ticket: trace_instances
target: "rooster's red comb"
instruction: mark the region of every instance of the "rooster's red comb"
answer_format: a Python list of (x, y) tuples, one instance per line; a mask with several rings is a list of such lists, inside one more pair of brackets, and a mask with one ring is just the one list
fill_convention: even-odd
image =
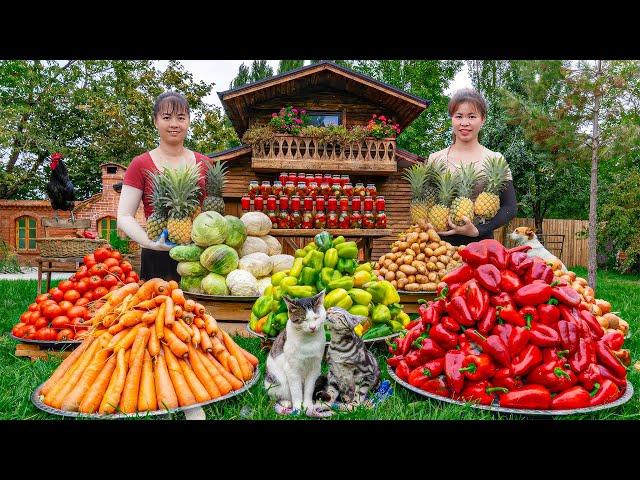
[(59, 159), (63, 158), (62, 154), (58, 152), (56, 152), (52, 154), (51, 159), (55, 161), (56, 160), (61, 160)]

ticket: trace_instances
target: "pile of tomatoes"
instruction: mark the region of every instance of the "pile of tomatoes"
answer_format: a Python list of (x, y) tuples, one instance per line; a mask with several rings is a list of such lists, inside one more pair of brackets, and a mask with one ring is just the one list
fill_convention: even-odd
[(127, 283), (138, 282), (139, 278), (129, 261), (123, 259), (119, 251), (103, 247), (83, 257), (83, 265), (67, 280), (62, 281), (46, 293), (38, 295), (36, 299), (20, 317), (20, 322), (13, 327), (12, 334), (20, 338), (45, 341), (67, 341), (81, 338), (87, 334), (91, 316), (103, 304), (101, 300), (109, 291), (114, 290)]

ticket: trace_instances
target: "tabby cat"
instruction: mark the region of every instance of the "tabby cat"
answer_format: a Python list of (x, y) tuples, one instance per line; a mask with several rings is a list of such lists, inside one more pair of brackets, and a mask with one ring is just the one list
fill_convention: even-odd
[(303, 409), (308, 416), (317, 416), (313, 398), (314, 387), (321, 371), (321, 365), (326, 343), (324, 325), (326, 314), (324, 306), (324, 290), (311, 298), (292, 299), (283, 297), (287, 305), (289, 318), (286, 328), (277, 336), (269, 353), (266, 364), (265, 388), (270, 398), (276, 401), (274, 408), (278, 414), (286, 415)]

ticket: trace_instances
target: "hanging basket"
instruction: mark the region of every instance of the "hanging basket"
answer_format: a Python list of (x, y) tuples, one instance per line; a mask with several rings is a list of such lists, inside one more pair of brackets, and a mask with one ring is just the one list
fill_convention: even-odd
[(70, 238), (52, 237), (46, 237), (42, 238), (36, 238), (40, 251), (42, 257), (60, 258), (73, 257), (82, 257), (93, 252), (98, 248), (108, 245), (108, 241), (103, 239)]

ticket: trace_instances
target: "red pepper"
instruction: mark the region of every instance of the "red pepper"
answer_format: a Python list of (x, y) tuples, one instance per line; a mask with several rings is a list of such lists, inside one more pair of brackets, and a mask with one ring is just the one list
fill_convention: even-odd
[(543, 362), (547, 363), (551, 361), (556, 361), (556, 366), (560, 366), (564, 365), (567, 361), (567, 357), (569, 354), (569, 350), (559, 350), (556, 348), (545, 348), (543, 351)]
[(466, 300), (462, 297), (455, 297), (447, 303), (447, 313), (455, 320), (460, 324), (466, 326), (471, 326), (475, 324), (475, 320), (472, 318), (466, 303)]
[(444, 357), (431, 360), (423, 364), (412, 370), (408, 378), (408, 383), (419, 388), (427, 381), (436, 377), (442, 373), (444, 366)]
[(444, 376), (441, 375), (436, 378), (430, 380), (426, 382), (422, 385), (421, 389), (430, 393), (446, 397), (450, 397), (451, 393), (446, 384)]
[(407, 324), (405, 328), (408, 330), (409, 330), (414, 327), (420, 323), (421, 323), (421, 319), (419, 317), (414, 320), (411, 321)]
[(503, 292), (497, 295), (490, 296), (490, 305), (497, 307), (505, 307), (510, 305), (511, 307), (515, 308), (515, 303), (510, 295), (506, 292)]
[(596, 351), (598, 360), (601, 364), (612, 372), (612, 374), (619, 378), (626, 378), (626, 369), (625, 367), (609, 348), (604, 341), (600, 340), (596, 342)]
[(484, 314), (489, 306), (489, 295), (486, 290), (479, 286), (477, 280), (469, 280), (467, 283), (466, 297), (465, 295), (467, 305), (472, 318), (475, 320), (479, 320)]
[(448, 316), (443, 316), (440, 321), (441, 325), (446, 329), (451, 332), (456, 333), (461, 330), (460, 329), (460, 325), (455, 320)]
[(514, 375), (524, 375), (542, 362), (542, 352), (536, 345), (529, 345), (518, 355), (513, 359), (511, 368)]
[(445, 298), (448, 293), (453, 286), (454, 285), (449, 285), (443, 282), (441, 282), (437, 285), (436, 290), (436, 298)]
[(426, 338), (422, 340), (422, 345), (419, 351), (422, 363), (428, 360), (441, 357), (445, 355), (445, 350), (443, 349), (436, 343), (430, 338)]
[(458, 344), (458, 338), (456, 334), (448, 330), (441, 324), (437, 324), (430, 330), (429, 334), (431, 339), (437, 343), (437, 344), (445, 349), (450, 349), (454, 347)]
[(458, 334), (458, 343), (461, 351), (468, 355), (475, 354), (480, 354), (481, 350), (478, 345), (475, 341), (470, 341), (464, 333)]
[(572, 370), (577, 374), (581, 373), (583, 371), (592, 363), (591, 360), (590, 350), (594, 348), (592, 340), (587, 340), (581, 337), (579, 340), (578, 349), (569, 356), (569, 364)]
[(575, 290), (571, 287), (565, 286), (554, 286), (552, 289), (552, 297), (557, 299), (561, 303), (570, 306), (575, 307), (580, 305), (581, 299), (580, 294)]
[(589, 407), (592, 399), (588, 391), (584, 388), (580, 386), (575, 386), (560, 393), (551, 400), (551, 410), (568, 410)]
[(420, 316), (423, 326), (426, 326), (428, 324), (434, 324), (438, 321), (437, 308), (431, 303), (428, 305), (423, 304), (418, 307), (418, 312)]
[(395, 372), (398, 377), (403, 380), (407, 381), (410, 374), (410, 369), (406, 361), (402, 360), (401, 360), (396, 368)]
[(485, 354), (481, 354), (477, 355), (468, 355), (464, 358), (462, 366), (460, 370), (470, 380), (475, 382), (489, 378), (495, 373), (495, 367), (490, 357)]
[(517, 274), (510, 270), (506, 269), (501, 271), (501, 279), (500, 286), (501, 290), (511, 293), (519, 289), (522, 285), (521, 281)]
[(424, 331), (424, 325), (421, 323), (409, 330), (398, 346), (396, 353), (396, 355), (406, 355), (411, 348), (412, 344)]
[(602, 337), (602, 341), (604, 341), (607, 346), (612, 350), (619, 350), (623, 346), (624, 342), (624, 337), (621, 332), (616, 330), (615, 332), (611, 332), (606, 334)]
[(509, 353), (512, 358), (519, 354), (528, 344), (530, 339), (530, 333), (525, 327), (514, 327), (508, 323), (503, 325), (495, 325), (493, 332), (499, 335), (505, 345), (507, 345)]
[(469, 281), (464, 282), (451, 287), (450, 291), (447, 297), (450, 300), (457, 297), (461, 297), (466, 298), (466, 293)]
[(388, 365), (394, 368), (396, 368), (400, 362), (401, 361), (403, 360), (403, 357), (397, 356), (393, 356), (386, 359)]
[(510, 408), (537, 409), (548, 409), (551, 403), (551, 395), (548, 389), (541, 385), (530, 384), (532, 385), (527, 385), (502, 395), (500, 395), (500, 406)]
[(541, 324), (536, 324), (531, 328), (530, 333), (530, 342), (535, 345), (542, 347), (554, 347), (560, 345), (560, 337), (557, 331), (551, 327), (547, 325)]
[(585, 320), (591, 331), (598, 340), (604, 336), (604, 331), (601, 326), (591, 312), (584, 310), (580, 310), (579, 313), (583, 320)]
[(551, 392), (561, 391), (577, 383), (577, 376), (570, 370), (566, 370), (558, 366), (555, 361), (549, 361), (534, 368), (527, 376), (527, 383), (536, 383), (546, 386)]
[(503, 245), (496, 240), (492, 239), (486, 239), (479, 242), (485, 245), (488, 253), (488, 258), (489, 262), (501, 270), (506, 269), (508, 261), (507, 251)]
[(626, 388), (626, 375), (620, 378), (616, 376), (606, 367), (602, 365), (598, 364), (597, 367), (602, 378), (610, 380), (617, 385), (622, 388)]
[(529, 257), (526, 253), (522, 252), (515, 252), (509, 254), (509, 259), (508, 268), (516, 273), (519, 277), (524, 277), (528, 271), (533, 265), (532, 257)]
[(510, 254), (516, 252), (525, 252), (531, 249), (532, 247), (529, 245), (521, 245), (509, 249), (506, 251)]
[(606, 403), (610, 403), (617, 399), (620, 395), (621, 391), (615, 383), (608, 379), (604, 379), (601, 385), (597, 383), (592, 394), (593, 395), (591, 399), (590, 406), (594, 406)]
[(554, 274), (552, 269), (544, 263), (535, 260), (535, 259), (539, 257), (534, 257), (534, 263), (525, 275), (524, 280), (524, 284), (531, 284), (534, 280), (539, 279), (543, 281), (548, 284), (552, 282), (554, 278)]
[(489, 306), (484, 316), (479, 320), (477, 325), (477, 329), (481, 334), (486, 335), (491, 331), (496, 324), (497, 318), (496, 308), (492, 306)]
[(545, 303), (537, 306), (537, 309), (540, 322), (546, 325), (550, 326), (554, 326), (558, 321), (560, 317), (560, 312), (558, 308), (554, 305)]
[(564, 349), (568, 349), (572, 353), (577, 349), (578, 345), (578, 328), (575, 323), (569, 322), (565, 320), (560, 320), (557, 324), (561, 344)]
[(578, 380), (587, 390), (591, 391), (594, 387), (596, 383), (602, 383), (603, 378), (597, 365), (592, 363), (588, 365), (586, 369), (581, 372), (578, 376)]
[(458, 393), (463, 389), (465, 379), (464, 374), (459, 370), (461, 369), (465, 358), (465, 354), (458, 350), (449, 350), (445, 355), (445, 373), (447, 384), (454, 393)]
[(474, 276), (474, 268), (464, 262), (461, 267), (459, 267), (452, 271), (448, 273), (443, 277), (441, 281), (446, 283), (450, 285), (456, 283), (462, 283), (473, 278)]
[(525, 326), (526, 322), (522, 315), (511, 305), (501, 308), (497, 308), (497, 314), (498, 318), (513, 325), (518, 326)]
[(484, 353), (486, 353), (492, 357), (496, 362), (505, 367), (511, 367), (511, 360), (507, 345), (502, 340), (498, 335), (491, 335), (485, 338), (476, 329), (467, 329), (464, 334), (472, 340), (478, 342)]
[(473, 267), (486, 264), (488, 261), (488, 252), (486, 246), (480, 242), (471, 242), (463, 249), (458, 252), (462, 260)]
[(460, 395), (461, 398), (470, 402), (476, 402), (483, 405), (490, 405), (494, 400), (493, 392), (499, 392), (506, 393), (509, 389), (502, 387), (492, 387), (488, 381), (484, 380), (477, 382), (468, 382)]
[(486, 264), (480, 266), (476, 268), (475, 273), (475, 277), (480, 285), (491, 292), (497, 293), (500, 292), (500, 288), (501, 278), (500, 270), (492, 264)]
[(536, 305), (546, 303), (551, 297), (552, 289), (549, 285), (542, 283), (532, 283), (519, 288), (513, 296), (514, 301), (519, 305), (523, 306), (530, 305)]
[(523, 384), (520, 378), (513, 375), (513, 373), (510, 368), (506, 367), (497, 370), (491, 380), (494, 385), (498, 387), (504, 387), (510, 390), (513, 390), (522, 387)]
[(518, 311), (522, 315), (526, 322), (527, 329), (532, 328), (532, 322), (534, 326), (539, 320), (538, 313), (536, 307), (530, 305), (526, 305), (528, 306), (523, 307)]

